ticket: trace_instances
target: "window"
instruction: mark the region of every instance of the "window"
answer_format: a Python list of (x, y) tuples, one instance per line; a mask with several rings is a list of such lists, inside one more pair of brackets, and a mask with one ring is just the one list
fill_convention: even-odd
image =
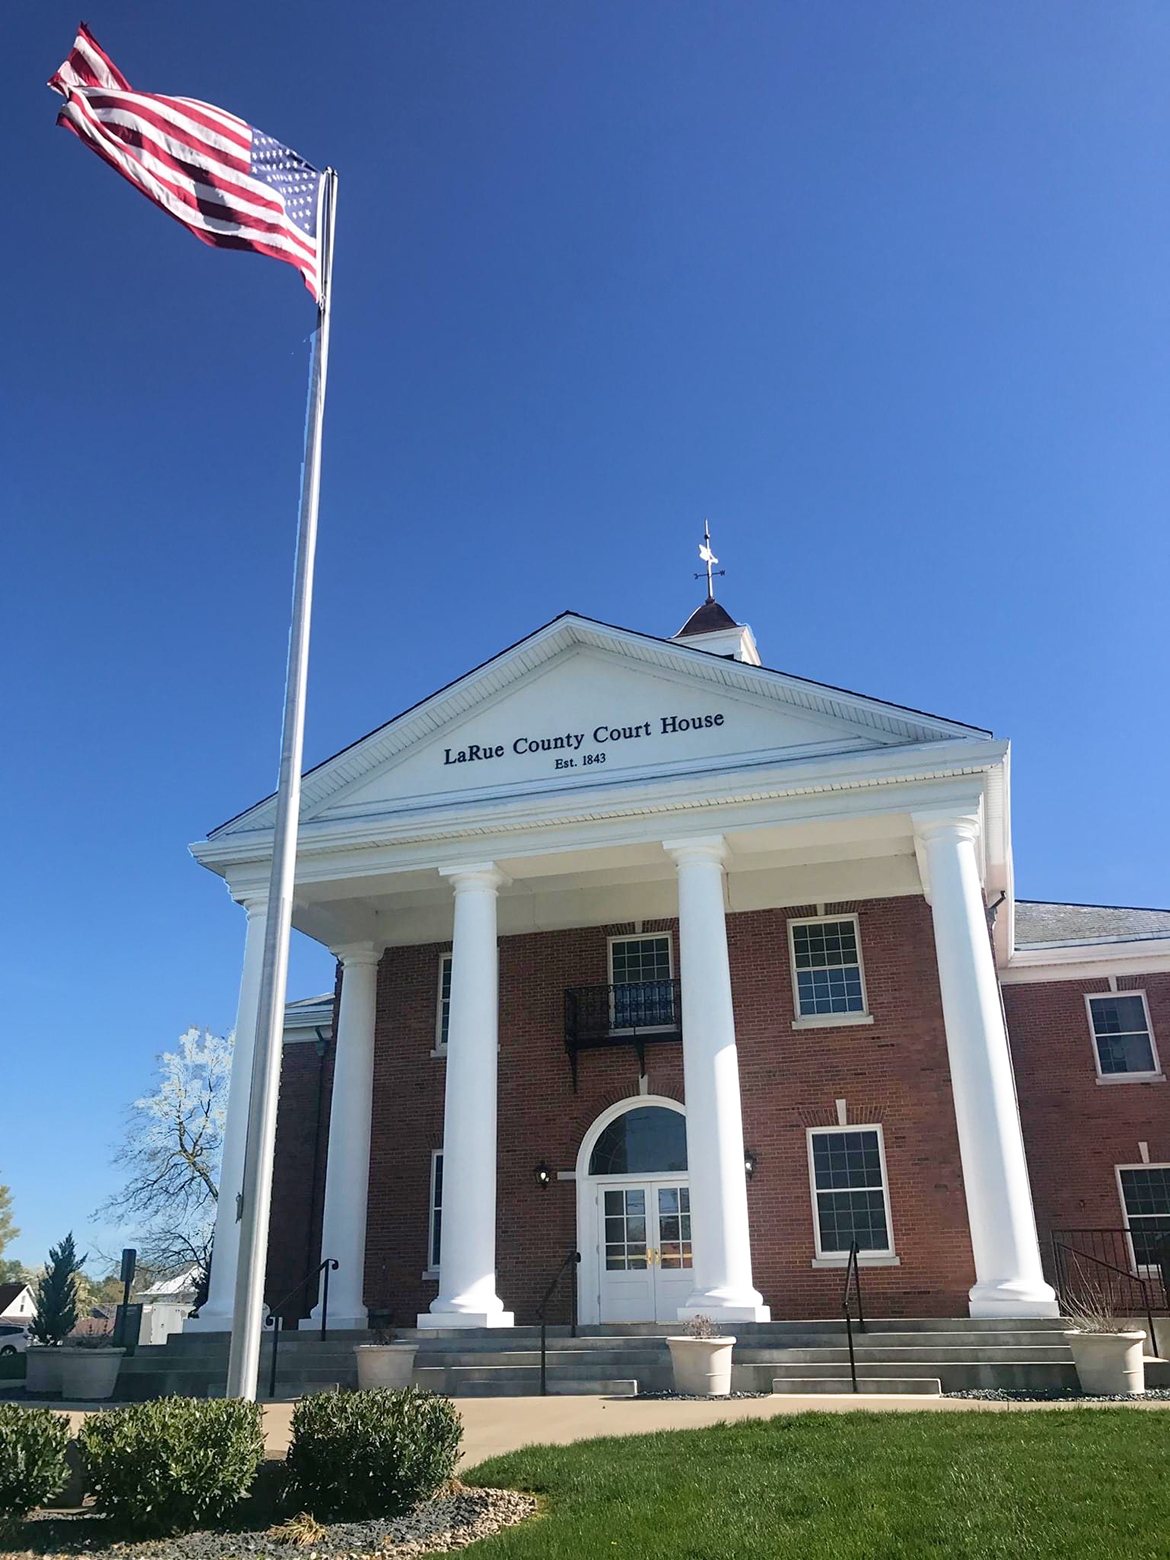
[(440, 959), (439, 983), (436, 1032), (436, 1050), (446, 1050), (448, 1041), (450, 1010), (452, 954), (444, 953)]
[(673, 952), (670, 934), (612, 938), (609, 943), (610, 979), (613, 987), (611, 1025), (616, 1030), (633, 1028), (670, 1027), (677, 1023), (673, 979)]
[(1159, 1069), (1144, 991), (1085, 995), (1094, 1044), (1098, 1073), (1104, 1078), (1123, 1076), (1150, 1076), (1158, 1073)]
[(429, 1207), (428, 1268), (437, 1271), (440, 1264), (441, 1238), (441, 1219), (443, 1164), (443, 1150), (434, 1150), (432, 1154)]
[(876, 1126), (853, 1129), (809, 1129), (809, 1152), (817, 1257), (846, 1256), (855, 1240), (862, 1254), (893, 1256), (893, 1250), (881, 1128)]
[(1135, 1265), (1156, 1267), (1170, 1258), (1170, 1248), (1163, 1247), (1163, 1241), (1170, 1242), (1170, 1164), (1118, 1167), (1118, 1175)]
[(868, 1018), (861, 957), (858, 920), (856, 916), (789, 922), (796, 1017), (798, 1022), (848, 1022), (848, 1014)]
[(590, 1156), (589, 1175), (649, 1174), (667, 1172), (686, 1172), (687, 1154), (685, 1119), (681, 1113), (662, 1106), (643, 1106), (626, 1110), (602, 1130)]

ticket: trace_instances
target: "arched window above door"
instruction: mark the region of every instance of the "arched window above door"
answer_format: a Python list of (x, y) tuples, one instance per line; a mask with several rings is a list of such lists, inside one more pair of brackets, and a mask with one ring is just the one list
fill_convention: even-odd
[(589, 1164), (589, 1175), (647, 1174), (687, 1172), (687, 1158), (685, 1118), (680, 1112), (661, 1106), (641, 1106), (625, 1111), (602, 1130), (593, 1149)]

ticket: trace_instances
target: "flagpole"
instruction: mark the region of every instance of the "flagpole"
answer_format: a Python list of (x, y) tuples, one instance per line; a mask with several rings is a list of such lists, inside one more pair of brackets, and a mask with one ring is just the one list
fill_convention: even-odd
[(321, 287), (311, 368), (281, 749), (265, 936), (249, 1100), (243, 1180), (237, 1215), (240, 1225), (236, 1280), (226, 1390), (228, 1397), (255, 1400), (263, 1319), (265, 1277), (291, 920), (299, 815), (306, 689), (321, 466), (321, 437), (328, 363), (333, 247), (337, 175), (331, 168), (323, 173), (321, 224)]

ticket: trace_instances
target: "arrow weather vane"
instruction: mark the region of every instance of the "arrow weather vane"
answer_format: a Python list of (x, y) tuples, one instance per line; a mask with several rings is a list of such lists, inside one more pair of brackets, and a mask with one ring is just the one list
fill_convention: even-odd
[[(711, 547), (711, 541), (708, 520), (704, 520), (704, 540), (699, 545), (699, 557), (705, 564), (705, 570), (707, 582), (707, 602), (714, 601), (713, 588), (713, 574), (724, 576), (727, 570), (713, 568), (719, 562)], [(693, 578), (700, 579), (704, 576), (700, 573), (696, 573)]]

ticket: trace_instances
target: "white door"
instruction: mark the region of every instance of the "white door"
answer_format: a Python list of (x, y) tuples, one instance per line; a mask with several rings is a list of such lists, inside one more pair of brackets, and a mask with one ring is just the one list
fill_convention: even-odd
[(675, 1176), (668, 1180), (605, 1182), (598, 1185), (598, 1226), (601, 1236), (600, 1318), (603, 1322), (674, 1321), (692, 1289), (689, 1187), (686, 1179)]

